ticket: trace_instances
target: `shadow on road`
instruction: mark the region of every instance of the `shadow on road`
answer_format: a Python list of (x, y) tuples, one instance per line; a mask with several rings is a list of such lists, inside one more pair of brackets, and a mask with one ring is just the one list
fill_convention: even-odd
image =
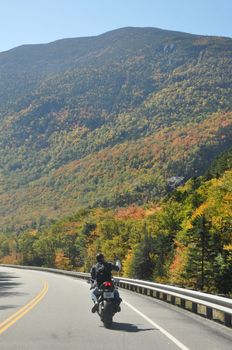
[(5, 280), (3, 281), (8, 280), (17, 279), (21, 277), (17, 276), (13, 273), (4, 272), (0, 272), (0, 281)]
[(16, 305), (3, 305), (1, 306), (0, 304), (0, 311), (8, 309), (15, 308), (18, 306)]
[(126, 323), (121, 323), (113, 322), (113, 324), (111, 330), (122, 331), (131, 333), (135, 332), (139, 332), (148, 331), (158, 330), (159, 329), (153, 328), (138, 328), (138, 326), (134, 324)]
[(0, 272), (0, 298), (5, 297), (12, 297), (22, 295), (26, 293), (17, 292), (16, 288), (21, 285), (23, 284), (21, 283), (16, 281), (17, 278), (20, 278), (14, 275), (16, 274), (10, 273)]

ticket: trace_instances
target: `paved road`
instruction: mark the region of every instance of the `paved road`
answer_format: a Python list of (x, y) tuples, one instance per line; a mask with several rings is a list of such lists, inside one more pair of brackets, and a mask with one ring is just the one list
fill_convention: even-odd
[(200, 318), (186, 311), (145, 296), (138, 295), (128, 291), (120, 290), (123, 301), (121, 313), (116, 315), (113, 328), (109, 330), (104, 328), (97, 315), (90, 312), (92, 304), (90, 297), (89, 286), (86, 282), (70, 277), (37, 271), (13, 269), (0, 267), (0, 350), (12, 349), (17, 350), (51, 350), (55, 349), (80, 350), (103, 350), (108, 349), (127, 350), (149, 350), (153, 349), (160, 350), (232, 350), (232, 330), (216, 324), (211, 321)]

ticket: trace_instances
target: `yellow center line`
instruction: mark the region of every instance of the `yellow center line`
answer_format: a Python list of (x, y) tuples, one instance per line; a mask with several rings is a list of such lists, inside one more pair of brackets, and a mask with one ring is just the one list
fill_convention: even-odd
[(41, 290), (37, 296), (28, 303), (25, 305), (14, 314), (0, 324), (0, 334), (1, 334), (16, 322), (26, 314), (33, 308), (43, 299), (46, 294), (48, 290), (48, 284), (45, 280), (44, 282), (43, 289)]

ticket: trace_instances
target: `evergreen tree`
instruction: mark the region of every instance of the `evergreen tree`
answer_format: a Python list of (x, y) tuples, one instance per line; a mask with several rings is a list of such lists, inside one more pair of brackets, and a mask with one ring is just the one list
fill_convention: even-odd
[(154, 240), (151, 235), (147, 233), (146, 229), (145, 227), (144, 234), (144, 235), (141, 241), (137, 246), (134, 253), (131, 264), (131, 274), (133, 278), (135, 278), (145, 280), (151, 280), (153, 275), (153, 271), (155, 266), (154, 251)]
[(210, 223), (206, 221), (206, 219), (204, 215), (196, 218), (193, 222), (193, 227), (188, 232), (186, 236), (189, 248), (189, 254), (187, 266), (186, 266), (184, 275), (189, 281), (190, 285), (195, 288), (203, 291), (205, 290), (209, 290), (213, 288), (213, 263), (218, 251), (217, 246), (218, 242), (214, 241), (212, 236), (209, 231)]

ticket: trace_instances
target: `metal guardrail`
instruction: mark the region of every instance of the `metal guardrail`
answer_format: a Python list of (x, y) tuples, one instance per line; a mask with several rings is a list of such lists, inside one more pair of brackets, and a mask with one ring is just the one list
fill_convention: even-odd
[(199, 292), (177, 287), (144, 281), (124, 278), (115, 278), (116, 284), (120, 287), (142, 294), (147, 295), (172, 304), (212, 320), (221, 322), (223, 324), (228, 327), (232, 327), (232, 299), (215, 295)]
[(88, 280), (90, 279), (90, 273), (85, 273), (73, 271), (63, 270), (56, 269), (50, 268), (41, 267), (33, 266), (26, 266), (16, 265), (0, 264), (0, 266), (5, 267), (15, 268), (19, 269), (34, 270), (48, 272), (64, 275), (66, 275), (77, 278)]
[[(218, 321), (228, 327), (232, 327), (232, 299), (215, 295), (195, 291), (177, 287), (145, 281), (119, 277), (114, 277), (115, 283), (119, 287), (164, 301), (190, 311), (194, 313), (215, 321)], [(90, 280), (90, 273), (85, 273), (39, 267), (12, 265), (2, 265), (1, 266), (24, 269), (29, 269), (61, 274), (87, 280)]]

